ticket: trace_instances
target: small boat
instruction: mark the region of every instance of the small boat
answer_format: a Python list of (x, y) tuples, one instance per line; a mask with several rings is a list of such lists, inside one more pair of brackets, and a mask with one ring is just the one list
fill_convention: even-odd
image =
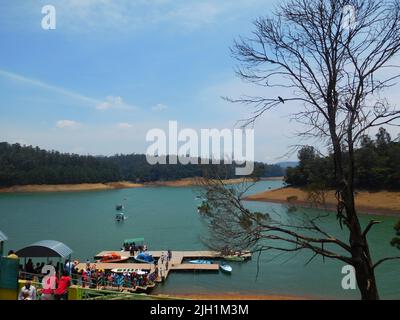
[(100, 261), (102, 263), (116, 263), (125, 261), (129, 259), (129, 257), (122, 256), (116, 253), (111, 253), (103, 256)]
[(189, 263), (192, 264), (212, 264), (212, 261), (206, 260), (202, 260), (198, 259), (200, 260), (190, 260)]
[(237, 262), (241, 262), (245, 261), (245, 258), (241, 256), (238, 256), (233, 255), (229, 256), (223, 256), (224, 260), (228, 261)]
[(118, 223), (119, 222), (126, 220), (128, 218), (123, 214), (125, 213), (119, 212), (121, 213), (117, 213), (115, 217), (115, 219)]
[(119, 204), (117, 205), (116, 206), (116, 210), (118, 211), (122, 211), (124, 209), (123, 205)]
[(111, 272), (116, 273), (135, 273), (139, 275), (146, 275), (148, 272), (141, 270), (129, 268), (114, 268), (116, 269), (112, 269)]
[(232, 267), (229, 265), (223, 263), (219, 266), (221, 270), (222, 271), (227, 273), (231, 273), (232, 271)]
[(154, 263), (155, 260), (154, 260), (153, 256), (148, 253), (139, 253), (139, 254), (134, 257), (134, 258), (137, 262), (144, 263)]

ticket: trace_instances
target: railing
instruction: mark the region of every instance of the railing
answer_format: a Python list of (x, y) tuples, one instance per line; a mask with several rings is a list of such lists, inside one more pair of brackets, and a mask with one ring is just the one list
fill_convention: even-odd
[[(114, 299), (140, 299), (154, 299), (154, 297), (147, 295), (135, 293), (137, 291), (146, 291), (155, 287), (156, 285), (154, 280), (143, 282), (143, 279), (138, 278), (136, 280), (129, 277), (119, 276), (114, 276), (113, 281), (108, 281), (105, 274), (104, 277), (90, 277), (86, 280), (83, 279), (81, 275), (72, 274), (71, 277), (71, 287), (80, 292), (74, 294), (80, 299), (108, 299), (108, 295), (112, 295)], [(40, 299), (41, 293), (41, 289), (43, 288), (42, 281), (44, 275), (20, 271), (19, 275), (19, 279), (24, 280), (29, 279), (36, 288), (37, 289), (37, 299)]]

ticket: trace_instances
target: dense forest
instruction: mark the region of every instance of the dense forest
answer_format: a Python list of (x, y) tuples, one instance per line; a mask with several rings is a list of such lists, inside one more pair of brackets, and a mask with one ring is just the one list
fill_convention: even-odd
[[(209, 165), (196, 165), (192, 164), (186, 165), (179, 164), (175, 165), (149, 165), (144, 154), (116, 155), (108, 157), (100, 156), (86, 156), (62, 153), (55, 151), (48, 151), (35, 147), (3, 142), (0, 145), (0, 186), (7, 186), (33, 184), (60, 184), (93, 183), (124, 181), (143, 182), (173, 180), (185, 178), (202, 176), (207, 172), (215, 172), (215, 166)], [(284, 169), (277, 165), (269, 165), (261, 163), (255, 163), (255, 172), (262, 177), (275, 177), (284, 175)], [(233, 165), (222, 165), (225, 178), (235, 178), (235, 172)]]
[[(391, 136), (384, 128), (380, 128), (374, 140), (367, 136), (362, 137), (359, 148), (355, 152), (355, 185), (357, 189), (374, 190), (400, 190), (400, 143), (399, 138), (392, 140)], [(334, 163), (331, 155), (324, 157), (320, 155), (314, 147), (308, 146), (303, 148), (298, 152), (299, 164), (296, 168), (287, 168), (285, 180), (290, 185), (302, 187), (305, 186), (323, 189), (334, 188)]]

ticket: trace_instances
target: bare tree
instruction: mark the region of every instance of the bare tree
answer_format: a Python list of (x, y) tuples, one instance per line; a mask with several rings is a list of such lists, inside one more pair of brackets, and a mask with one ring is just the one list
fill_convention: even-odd
[[(271, 17), (258, 18), (254, 23), (255, 29), (251, 38), (242, 38), (233, 45), (232, 53), (239, 62), (237, 73), (240, 78), (259, 86), (267, 88), (279, 87), (286, 95), (282, 97), (248, 96), (228, 100), (255, 107), (251, 116), (243, 121), (244, 126), (252, 124), (266, 112), (285, 105), (302, 104), (302, 110), (294, 114), (294, 119), (306, 125), (306, 130), (300, 136), (318, 138), (329, 146), (332, 151), (334, 161), (337, 204), (337, 215), (340, 225), (349, 231), (349, 241), (338, 240), (319, 228), (314, 219), (300, 225), (288, 225), (271, 221), (267, 216), (251, 213), (242, 206), (240, 195), (216, 181), (208, 182), (208, 192), (212, 210), (207, 215), (211, 228), (216, 231), (215, 235), (231, 239), (230, 243), (237, 241), (247, 246), (254, 245), (262, 239), (282, 241), (293, 246), (281, 247), (274, 245), (262, 246), (260, 250), (277, 249), (285, 251), (311, 250), (317, 255), (341, 260), (354, 266), (359, 290), (363, 299), (379, 299), (374, 270), (383, 262), (400, 257), (385, 258), (373, 264), (367, 239), (368, 232), (379, 221), (371, 221), (365, 229), (361, 227), (355, 206), (354, 191), (354, 152), (360, 137), (373, 127), (385, 125), (399, 125), (400, 110), (392, 105), (382, 95), (385, 89), (393, 87), (399, 75), (396, 60), (400, 51), (400, 2), (396, 0), (288, 0), (277, 8)], [(326, 245), (340, 248), (341, 254), (327, 249)], [(355, 15), (355, 21), (348, 17), (347, 11)]]

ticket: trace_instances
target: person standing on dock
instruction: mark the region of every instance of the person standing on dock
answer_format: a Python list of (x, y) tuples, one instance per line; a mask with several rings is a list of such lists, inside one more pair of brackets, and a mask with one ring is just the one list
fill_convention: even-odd
[(160, 257), (161, 264), (165, 263), (164, 262), (165, 254), (163, 251)]
[(15, 254), (14, 250), (10, 250), (8, 253), (7, 258), (12, 259), (18, 259), (18, 256)]
[(172, 251), (170, 250), (168, 250), (168, 261), (171, 261), (172, 257)]
[(71, 284), (71, 279), (66, 271), (64, 271), (62, 276), (59, 281), (57, 288), (54, 292), (55, 296), (55, 300), (67, 300), (68, 298), (68, 288)]

